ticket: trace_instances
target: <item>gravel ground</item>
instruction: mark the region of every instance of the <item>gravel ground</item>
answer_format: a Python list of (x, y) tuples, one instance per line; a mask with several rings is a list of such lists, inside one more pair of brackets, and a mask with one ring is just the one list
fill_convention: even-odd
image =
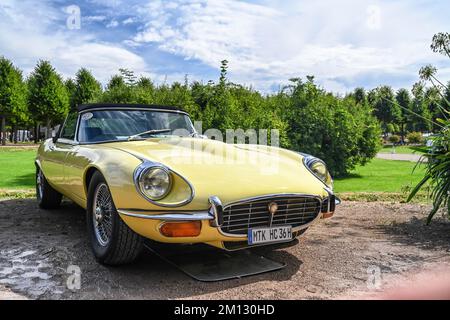
[[(70, 202), (65, 202), (60, 210), (54, 211), (39, 210), (34, 199), (0, 201), (0, 298), (63, 299), (101, 299), (108, 298), (131, 299), (273, 299), (344, 298), (365, 297), (396, 286), (422, 271), (440, 268), (448, 273), (450, 265), (450, 221), (441, 218), (435, 219), (430, 226), (423, 225), (429, 206), (408, 204), (349, 202), (342, 204), (334, 217), (312, 227), (303, 236), (297, 245), (288, 248), (273, 250), (262, 248), (254, 250), (273, 260), (283, 262), (288, 265), (282, 270), (245, 278), (211, 283), (197, 282), (148, 251), (133, 265), (109, 268), (96, 263), (87, 245), (84, 212)], [(69, 290), (66, 285), (69, 275), (67, 268), (71, 265), (79, 266), (81, 273), (81, 289)]]

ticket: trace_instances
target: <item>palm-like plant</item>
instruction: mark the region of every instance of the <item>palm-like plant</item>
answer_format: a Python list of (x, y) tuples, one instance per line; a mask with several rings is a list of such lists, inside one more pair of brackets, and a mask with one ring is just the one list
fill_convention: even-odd
[[(439, 209), (446, 207), (448, 216), (450, 218), (450, 145), (450, 120), (438, 119), (437, 120), (443, 127), (440, 132), (433, 136), (433, 140), (431, 145), (428, 149), (428, 153), (424, 155), (428, 160), (424, 178), (419, 183), (411, 192), (408, 199), (409, 202), (428, 181), (430, 185), (430, 196), (433, 202), (433, 207), (427, 219), (427, 225)], [(445, 111), (446, 113), (450, 115), (450, 111)]]
[[(432, 143), (428, 148), (428, 152), (425, 156), (428, 160), (424, 178), (419, 183), (412, 191), (407, 199), (409, 202), (428, 181), (430, 185), (430, 196), (433, 202), (433, 207), (427, 219), (427, 225), (440, 208), (447, 208), (447, 214), (450, 219), (450, 122), (450, 103), (447, 95), (444, 95), (441, 91), (447, 90), (447, 93), (450, 89), (436, 78), (437, 69), (434, 66), (428, 65), (420, 69), (419, 74), (422, 80), (430, 81), (433, 86), (442, 99), (442, 105), (437, 104), (442, 113), (443, 119), (436, 119), (437, 125), (441, 128), (440, 132), (434, 135)], [(450, 33), (438, 33), (433, 37), (431, 47), (432, 51), (450, 57)]]

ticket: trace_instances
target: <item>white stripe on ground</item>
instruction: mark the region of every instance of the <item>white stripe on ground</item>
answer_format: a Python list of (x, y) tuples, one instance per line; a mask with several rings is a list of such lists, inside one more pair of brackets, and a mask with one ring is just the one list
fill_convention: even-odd
[[(387, 153), (378, 153), (376, 157), (381, 159), (394, 160), (406, 161), (417, 162), (421, 157), (421, 155), (417, 154), (405, 154)], [(424, 160), (425, 163), (426, 161), (426, 159), (422, 159)]]

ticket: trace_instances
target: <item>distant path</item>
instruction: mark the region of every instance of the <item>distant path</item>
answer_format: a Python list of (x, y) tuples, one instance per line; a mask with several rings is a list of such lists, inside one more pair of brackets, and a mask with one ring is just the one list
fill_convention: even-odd
[[(413, 162), (417, 162), (421, 157), (421, 155), (417, 154), (408, 154), (388, 153), (378, 153), (376, 157), (381, 159), (394, 160), (409, 161)], [(425, 161), (426, 163), (426, 158)]]

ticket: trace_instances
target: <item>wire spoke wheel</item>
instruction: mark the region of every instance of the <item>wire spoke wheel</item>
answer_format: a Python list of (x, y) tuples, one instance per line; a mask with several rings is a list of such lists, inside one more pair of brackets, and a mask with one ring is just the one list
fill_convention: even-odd
[(40, 199), (43, 197), (43, 175), (41, 170), (39, 169), (38, 168), (38, 172), (36, 176), (36, 183), (38, 195)]
[(113, 205), (111, 195), (107, 186), (105, 183), (101, 183), (96, 187), (94, 195), (93, 208), (93, 212), (92, 216), (94, 228), (95, 235), (97, 240), (101, 246), (107, 246), (111, 239), (113, 230), (112, 229), (112, 223)]

